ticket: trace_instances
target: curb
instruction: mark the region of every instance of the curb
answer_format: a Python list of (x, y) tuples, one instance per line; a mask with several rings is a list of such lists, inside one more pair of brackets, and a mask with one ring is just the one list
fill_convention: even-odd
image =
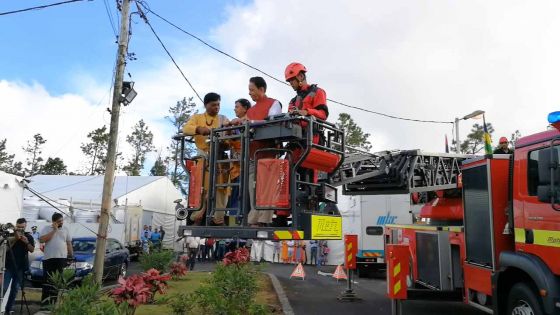
[(290, 303), (284, 290), (277, 277), (274, 275), (270, 273), (265, 273), (270, 277), (273, 286), (279, 299), (280, 303), (282, 307), (282, 310), (285, 315), (295, 315)]

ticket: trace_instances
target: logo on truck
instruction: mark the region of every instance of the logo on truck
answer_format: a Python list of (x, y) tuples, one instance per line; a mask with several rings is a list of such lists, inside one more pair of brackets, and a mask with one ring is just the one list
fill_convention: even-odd
[(382, 226), (388, 224), (394, 224), (396, 220), (397, 216), (393, 216), (387, 215), (385, 216), (379, 216), (377, 220), (377, 225), (381, 225)]

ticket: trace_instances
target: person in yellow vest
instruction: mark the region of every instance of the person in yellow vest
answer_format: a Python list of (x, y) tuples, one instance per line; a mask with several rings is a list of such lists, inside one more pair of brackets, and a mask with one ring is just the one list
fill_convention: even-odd
[[(228, 119), (223, 115), (219, 114), (221, 98), (219, 94), (211, 92), (205, 95), (204, 100), (205, 112), (201, 114), (196, 114), (191, 117), (183, 127), (183, 134), (194, 136), (194, 140), (197, 148), (197, 155), (203, 156), (208, 158), (210, 147), (209, 136), (212, 129), (219, 128), (229, 124)], [(216, 208), (225, 208), (227, 203), (227, 190), (224, 188), (218, 188), (216, 191)], [(196, 225), (200, 225), (206, 212), (206, 203), (201, 210), (192, 214), (191, 218)], [(224, 211), (215, 211), (211, 224), (216, 225), (224, 225)], [(226, 183), (228, 169), (219, 165), (218, 170), (217, 183)], [(208, 191), (210, 175), (206, 168), (203, 181), (204, 189), (203, 198), (206, 199), (206, 195)]]

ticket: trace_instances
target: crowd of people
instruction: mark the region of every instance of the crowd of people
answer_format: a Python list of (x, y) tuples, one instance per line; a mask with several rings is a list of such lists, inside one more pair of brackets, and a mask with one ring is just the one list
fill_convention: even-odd
[(156, 228), (153, 230), (151, 225), (144, 225), (143, 229), (141, 233), (140, 240), (142, 244), (142, 250), (145, 254), (149, 254), (151, 250), (158, 249), (162, 249), (162, 243), (165, 236), (165, 231), (162, 225), (159, 229)]
[[(327, 240), (318, 240), (305, 241), (301, 240), (265, 241), (262, 242), (249, 239), (220, 239), (193, 237), (191, 236), (178, 240), (181, 244), (178, 255), (186, 254), (187, 258), (187, 265), (191, 271), (195, 268), (196, 262), (221, 261), (227, 253), (235, 250), (239, 248), (246, 248), (250, 253), (250, 260), (257, 263), (263, 262), (267, 260), (274, 263), (293, 264), (299, 263), (318, 266), (327, 265), (330, 251)], [(268, 259), (265, 259), (265, 251), (269, 253)], [(268, 246), (268, 250), (264, 249)]]

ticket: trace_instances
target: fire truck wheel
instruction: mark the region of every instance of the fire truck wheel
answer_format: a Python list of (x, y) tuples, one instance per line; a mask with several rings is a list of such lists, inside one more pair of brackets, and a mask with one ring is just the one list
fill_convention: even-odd
[(507, 314), (516, 315), (542, 315), (543, 313), (541, 304), (539, 299), (533, 291), (530, 286), (524, 283), (517, 283), (511, 289), (508, 297), (507, 306), (508, 310)]

